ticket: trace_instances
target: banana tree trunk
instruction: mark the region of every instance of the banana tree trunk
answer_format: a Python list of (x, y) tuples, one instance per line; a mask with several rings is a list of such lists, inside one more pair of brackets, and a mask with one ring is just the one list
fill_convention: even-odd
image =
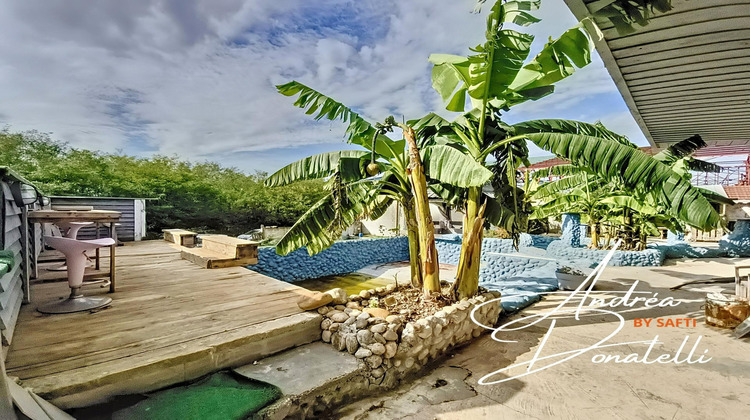
[(600, 249), (599, 241), (600, 231), (599, 233), (600, 224), (599, 226), (599, 221), (592, 218), (591, 221), (591, 235), (592, 241), (590, 247), (590, 248), (595, 249)]
[(481, 195), (481, 188), (469, 188), (466, 212), (463, 223), (463, 236), (462, 245), (456, 279), (452, 289), (456, 298), (460, 299), (472, 297), (477, 293), (478, 289), (479, 270), (483, 235), (484, 215), (485, 205), (479, 207), (479, 202)]
[(404, 212), (408, 238), (409, 246), (411, 281), (412, 288), (422, 288), (421, 260), (419, 250), (419, 231), (416, 213), (414, 206), (414, 200), (412, 199), (407, 203), (403, 203), (402, 205)]
[(398, 124), (403, 130), (404, 136), (409, 146), (410, 163), (407, 170), (414, 194), (414, 205), (418, 230), (420, 259), (423, 291), (428, 295), (432, 292), (440, 292), (439, 266), (434, 231), (434, 226), (429, 207), (426, 178), (416, 142), (414, 130), (409, 126)]

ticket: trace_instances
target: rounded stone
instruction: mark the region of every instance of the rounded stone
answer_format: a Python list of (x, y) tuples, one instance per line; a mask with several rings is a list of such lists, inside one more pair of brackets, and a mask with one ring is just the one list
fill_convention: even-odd
[(360, 290), (359, 296), (364, 299), (366, 299), (370, 298), (371, 294), (368, 290), (362, 290), (361, 292)]
[(366, 318), (362, 318), (358, 317), (356, 319), (355, 325), (357, 329), (363, 329), (367, 327), (368, 323)]
[(399, 324), (399, 325), (403, 322), (402, 318), (398, 315), (390, 315), (385, 318), (388, 323), (393, 324)]
[(329, 329), (333, 322), (329, 319), (325, 318), (321, 323), (321, 328), (322, 330), (326, 330)]
[(385, 345), (385, 356), (383, 357), (390, 358), (394, 357), (397, 351), (398, 347), (396, 343), (394, 342), (390, 342), (386, 344)]
[(370, 327), (370, 331), (374, 332), (372, 333), (377, 333), (382, 334), (386, 332), (388, 328), (386, 324), (375, 324)]
[(342, 336), (341, 334), (337, 333), (332, 335), (331, 343), (338, 351), (342, 351), (346, 349), (346, 344), (345, 340)]
[(388, 341), (395, 341), (398, 339), (398, 335), (394, 330), (390, 329), (389, 329), (383, 333), (383, 338), (387, 340)]
[(324, 330), (322, 333), (321, 337), (322, 341), (327, 342), (325, 343), (330, 343), (331, 341), (332, 332), (329, 330)]
[(384, 345), (376, 342), (376, 343), (371, 344), (368, 348), (371, 350), (374, 355), (381, 355), (385, 353), (386, 349)]
[(331, 296), (333, 303), (338, 305), (347, 303), (348, 299), (348, 295), (343, 289), (339, 288), (335, 288), (330, 290), (325, 293)]
[(381, 334), (377, 333), (373, 333), (373, 337), (376, 342), (383, 344), (385, 344), (387, 341)]
[(402, 333), (402, 340), (407, 343), (412, 344), (416, 343), (416, 338), (417, 338), (415, 329), (414, 324), (410, 323), (407, 323)]
[(378, 367), (380, 368), (373, 369), (370, 373), (373, 377), (377, 378), (381, 378), (384, 375), (385, 371), (382, 367)]
[(385, 309), (379, 308), (368, 308), (364, 308), (365, 312), (370, 314), (371, 316), (386, 319), (390, 314), (390, 312)]
[(351, 302), (347, 302), (346, 307), (351, 309), (358, 310), (361, 308), (359, 304), (360, 303), (349, 301)]
[(334, 306), (335, 309), (339, 311), (343, 311), (345, 308), (345, 306), (341, 304)]
[(360, 344), (361, 345), (367, 345), (371, 344), (375, 342), (374, 335), (371, 331), (367, 330), (361, 330), (357, 332), (356, 337), (357, 335), (357, 340)]
[(420, 338), (425, 339), (431, 336), (432, 334), (432, 328), (428, 325), (423, 325), (417, 333), (417, 334)]
[(366, 363), (372, 368), (377, 368), (381, 365), (383, 360), (382, 357), (376, 355), (372, 355), (370, 356), (365, 358)]
[(319, 308), (318, 307), (317, 311), (319, 314), (324, 315), (330, 311), (331, 309), (331, 308), (327, 306), (324, 306)]
[(354, 354), (357, 350), (359, 348), (359, 344), (356, 335), (352, 334), (347, 334), (346, 337), (345, 341), (347, 350), (350, 354)]
[(333, 315), (329, 315), (329, 318), (334, 322), (346, 322), (349, 317), (346, 313), (339, 311), (334, 311)]
[(339, 330), (342, 324), (340, 323), (332, 323), (329, 329), (332, 332), (334, 332)]
[(386, 292), (390, 293), (396, 290), (396, 285), (392, 283), (387, 284), (385, 287)]
[(366, 319), (370, 318), (371, 315), (367, 312), (366, 311), (358, 314), (357, 317), (359, 319)]
[(386, 291), (385, 287), (379, 287), (375, 289), (375, 293), (378, 295), (382, 296)]
[(384, 318), (376, 317), (372, 317), (368, 319), (368, 323), (371, 324), (387, 324), (387, 322)]
[(372, 356), (372, 352), (368, 349), (363, 347), (361, 347), (355, 352), (354, 356), (357, 358), (363, 359)]

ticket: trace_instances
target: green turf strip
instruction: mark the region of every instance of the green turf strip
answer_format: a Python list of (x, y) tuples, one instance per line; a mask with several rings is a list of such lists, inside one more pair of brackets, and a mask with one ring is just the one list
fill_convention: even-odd
[(155, 392), (146, 399), (130, 407), (118, 411), (113, 414), (112, 418), (116, 420), (144, 419), (153, 420), (172, 420), (176, 419), (187, 420), (221, 420), (244, 419), (276, 400), (282, 395), (280, 389), (273, 385), (262, 382), (236, 377), (228, 372), (218, 372), (206, 378), (191, 384)]

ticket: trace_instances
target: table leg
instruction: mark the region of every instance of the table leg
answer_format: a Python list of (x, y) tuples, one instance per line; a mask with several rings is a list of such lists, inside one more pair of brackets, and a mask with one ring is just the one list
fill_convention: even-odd
[(115, 260), (116, 260), (117, 236), (115, 225), (114, 222), (110, 224), (110, 231), (112, 239), (116, 242), (110, 247), (110, 293), (115, 293), (116, 271), (116, 267)]

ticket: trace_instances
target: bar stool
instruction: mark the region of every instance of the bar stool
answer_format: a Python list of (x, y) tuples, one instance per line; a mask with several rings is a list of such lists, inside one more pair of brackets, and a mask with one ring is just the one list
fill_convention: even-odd
[[(93, 222), (58, 222), (54, 224), (60, 229), (60, 231), (62, 236), (68, 238), (77, 239), (77, 235), (79, 230), (83, 227), (93, 225)], [(47, 268), (48, 271), (66, 271), (67, 267), (66, 264), (61, 264), (60, 266)]]
[(77, 239), (77, 234), (79, 230), (83, 227), (93, 225), (93, 222), (59, 222), (55, 224), (62, 230), (64, 230), (63, 236), (67, 238)]
[(68, 298), (58, 302), (54, 302), (38, 307), (37, 310), (42, 313), (53, 314), (70, 313), (91, 310), (109, 305), (113, 299), (106, 297), (84, 297), (80, 292), (83, 281), (87, 259), (84, 253), (98, 248), (110, 246), (115, 244), (114, 239), (110, 238), (91, 240), (79, 240), (61, 237), (45, 236), (46, 243), (64, 254), (66, 258), (66, 263), (68, 270), (68, 281), (71, 292)]

